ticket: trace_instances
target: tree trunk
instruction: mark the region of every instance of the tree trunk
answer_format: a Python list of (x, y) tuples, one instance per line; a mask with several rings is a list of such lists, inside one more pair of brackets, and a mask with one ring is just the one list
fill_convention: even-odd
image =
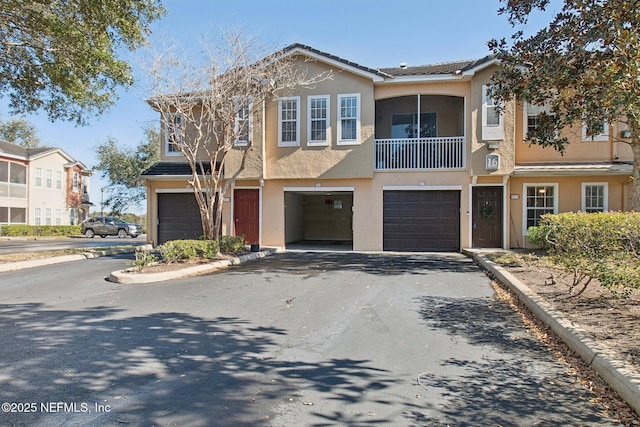
[(632, 140), (631, 145), (632, 150), (633, 154), (633, 176), (631, 209), (635, 211), (640, 211), (640, 138), (637, 137)]

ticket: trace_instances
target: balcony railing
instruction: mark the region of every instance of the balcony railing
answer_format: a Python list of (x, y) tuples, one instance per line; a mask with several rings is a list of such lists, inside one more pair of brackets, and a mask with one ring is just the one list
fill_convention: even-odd
[(27, 184), (12, 183), (4, 182), (0, 182), (0, 197), (5, 197), (25, 199), (27, 198)]
[(464, 167), (464, 158), (465, 136), (459, 137), (417, 138), (389, 139), (375, 139), (374, 162), (375, 170), (414, 170), (419, 169), (426, 170), (459, 169)]

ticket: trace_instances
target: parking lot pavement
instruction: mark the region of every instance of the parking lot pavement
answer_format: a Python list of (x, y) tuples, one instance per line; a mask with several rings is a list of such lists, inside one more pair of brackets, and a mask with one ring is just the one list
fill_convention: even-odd
[(588, 391), (565, 375), (564, 369), (524, 328), (519, 318), (504, 304), (495, 300), (489, 280), (470, 259), (458, 254), (374, 254), (301, 252), (280, 254), (215, 273), (177, 281), (140, 285), (124, 285), (106, 282), (104, 278), (127, 260), (108, 257), (74, 263), (74, 269), (59, 265), (0, 275), (0, 398), (5, 402), (60, 402), (79, 411), (56, 411), (10, 412), (0, 414), (0, 424), (19, 425), (83, 424), (180, 425), (584, 425), (616, 425), (590, 399)]

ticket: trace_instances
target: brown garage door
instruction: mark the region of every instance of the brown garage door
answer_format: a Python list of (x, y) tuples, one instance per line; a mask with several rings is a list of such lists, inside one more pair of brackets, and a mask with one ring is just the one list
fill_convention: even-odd
[(384, 191), (383, 236), (383, 249), (389, 251), (460, 251), (460, 191)]
[(199, 238), (203, 235), (201, 219), (197, 202), (193, 193), (158, 193), (158, 245), (170, 240)]

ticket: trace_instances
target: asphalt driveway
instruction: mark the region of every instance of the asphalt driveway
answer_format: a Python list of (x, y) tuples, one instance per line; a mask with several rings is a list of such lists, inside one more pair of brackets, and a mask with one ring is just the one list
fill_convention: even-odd
[(0, 425), (179, 425), (183, 426), (294, 425), (616, 425), (589, 401), (589, 392), (571, 381), (565, 370), (523, 327), (519, 318), (504, 304), (496, 301), (488, 279), (470, 259), (458, 254), (431, 254), (413, 255), (299, 252), (279, 254), (208, 275), (170, 282), (142, 285), (122, 285), (104, 281), (110, 271), (124, 267), (125, 257), (109, 257), (0, 275), (0, 401), (10, 403), (35, 403), (36, 410), (0, 412)]

